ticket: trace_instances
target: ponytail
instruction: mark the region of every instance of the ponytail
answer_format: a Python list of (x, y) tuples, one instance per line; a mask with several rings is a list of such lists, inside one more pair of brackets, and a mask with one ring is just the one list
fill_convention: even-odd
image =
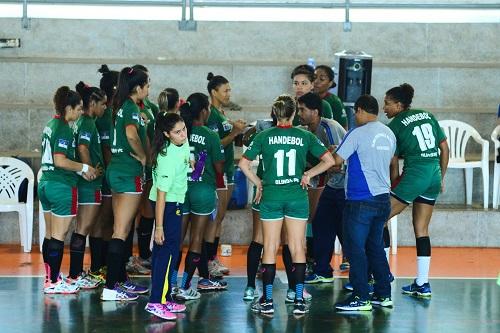
[(209, 105), (208, 96), (202, 93), (194, 93), (189, 96), (186, 102), (180, 108), (180, 116), (184, 119), (187, 129), (188, 137), (190, 137), (192, 130), (193, 122), (196, 120), (200, 120), (201, 114), (204, 109), (208, 110)]

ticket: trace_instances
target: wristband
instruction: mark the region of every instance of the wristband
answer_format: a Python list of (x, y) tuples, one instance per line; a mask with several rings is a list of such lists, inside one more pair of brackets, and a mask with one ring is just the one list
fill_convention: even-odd
[(83, 166), (81, 170), (81, 173), (85, 173), (89, 171), (89, 165), (87, 164), (83, 164)]

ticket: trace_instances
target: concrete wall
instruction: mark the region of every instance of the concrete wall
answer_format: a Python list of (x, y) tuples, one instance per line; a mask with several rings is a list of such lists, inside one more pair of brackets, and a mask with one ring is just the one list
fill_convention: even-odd
[[(233, 90), (233, 100), (243, 106), (243, 111), (229, 113), (234, 117), (250, 121), (268, 116), (270, 103), (278, 95), (291, 90), (290, 72), (294, 66), (305, 62), (308, 57), (314, 57), (317, 64), (333, 64), (335, 53), (344, 49), (364, 51), (374, 56), (372, 93), (381, 102), (386, 90), (403, 82), (411, 83), (416, 91), (413, 105), (434, 112), (438, 119), (461, 119), (476, 127), (484, 138), (488, 138), (495, 125), (500, 83), (500, 24), (409, 24), (354, 23), (352, 32), (343, 32), (341, 23), (198, 22), (198, 31), (178, 31), (177, 22), (32, 19), (30, 30), (22, 30), (20, 19), (4, 19), (0, 20), (0, 37), (21, 38), (22, 47), (18, 49), (0, 49), (0, 151), (17, 151), (29, 152), (38, 148), (41, 130), (52, 114), (51, 98), (57, 87), (63, 85), (74, 86), (80, 79), (95, 85), (99, 82), (98, 68), (104, 63), (117, 70), (126, 65), (142, 63), (150, 69), (152, 80), (151, 96), (154, 101), (160, 90), (168, 86), (176, 87), (184, 97), (195, 91), (206, 91), (206, 75), (209, 71), (226, 76), (230, 80)], [(445, 203), (460, 203), (464, 201), (462, 173), (451, 169), (447, 180), (448, 190), (439, 201)], [(482, 186), (477, 185), (474, 191), (474, 201), (481, 201)], [(13, 221), (11, 215), (0, 213), (0, 219)], [(480, 175), (476, 172), (475, 184), (480, 184)], [(477, 153), (479, 148), (471, 146), (471, 153)], [(17, 233), (14, 223), (13, 231), (5, 234)]]

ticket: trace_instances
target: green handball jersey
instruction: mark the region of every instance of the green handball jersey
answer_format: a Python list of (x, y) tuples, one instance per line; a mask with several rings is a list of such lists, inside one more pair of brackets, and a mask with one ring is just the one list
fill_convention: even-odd
[(395, 135), (397, 140), (396, 155), (404, 159), (404, 167), (406, 168), (416, 164), (429, 163), (434, 163), (439, 164), (440, 157), (438, 148), (440, 143), (447, 138), (446, 137), (438, 122), (431, 113), (423, 110), (411, 109), (397, 114), (388, 125)]
[[(192, 132), (189, 137), (190, 153), (190, 159), (195, 162), (195, 170), (189, 170), (188, 175), (188, 181), (190, 187), (195, 185), (201, 183), (215, 187), (216, 183), (216, 175), (214, 167), (214, 163), (224, 161), (224, 151), (219, 138), (212, 130), (205, 126), (192, 126)], [(198, 178), (193, 179), (193, 174), (198, 167), (201, 172)]]
[(113, 112), (111, 107), (107, 107), (109, 108), (106, 108), (101, 118), (96, 118), (95, 123), (97, 129), (99, 133), (100, 139), (102, 145), (111, 146), (111, 140), (110, 140), (112, 132), (113, 122), (112, 120), (113, 116)]
[[(75, 124), (75, 129), (76, 146), (83, 145), (88, 147), (92, 167), (96, 167), (97, 165), (104, 166), (104, 162), (102, 153), (100, 137), (94, 119), (85, 114), (79, 118)], [(100, 188), (102, 185), (102, 176), (101, 176), (90, 182), (89, 182), (82, 178), (79, 179), (79, 184), (90, 185), (96, 188)], [(78, 149), (76, 149), (76, 154), (78, 162), (82, 162), (80, 155), (79, 157)]]
[[(346, 127), (347, 123), (347, 115), (343, 104), (339, 97), (333, 94), (329, 93), (327, 93), (323, 99), (323, 101), (325, 101), (330, 105), (332, 112), (332, 117), (329, 119), (333, 119), (337, 121), (342, 127)], [(324, 119), (329, 117), (326, 117), (323, 115)]]
[[(222, 139), (229, 135), (231, 132), (233, 127), (225, 115), (221, 112), (215, 107), (211, 105), (211, 110), (210, 115), (207, 121), (207, 127), (218, 134), (219, 138)], [(227, 175), (234, 176), (234, 143), (230, 142), (227, 146), (224, 147), (224, 155), (225, 159), (224, 170)]]
[(306, 166), (306, 157), (308, 152), (318, 158), (327, 152), (326, 148), (317, 138), (314, 134), (299, 128), (287, 127), (275, 127), (266, 130), (256, 135), (254, 139), (244, 154), (244, 158), (254, 160), (258, 155), (262, 155), (263, 179), (263, 201), (289, 201), (303, 198), (307, 198), (307, 191), (302, 188), (300, 184), (301, 178)]
[(116, 115), (113, 132), (113, 139), (111, 145), (112, 158), (108, 168), (112, 172), (117, 174), (129, 176), (143, 176), (143, 168), (140, 162), (131, 156), (130, 153), (135, 153), (129, 143), (126, 134), (126, 127), (131, 125), (136, 127), (143, 147), (145, 150), (146, 142), (146, 130), (145, 123), (142, 117), (141, 117), (139, 108), (132, 100), (127, 99), (118, 111)]
[(67, 158), (74, 161), (75, 159), (75, 138), (72, 130), (68, 123), (59, 116), (56, 116), (48, 122), (42, 133), (41, 162), (41, 168), (43, 171), (41, 181), (57, 181), (75, 187), (78, 181), (78, 175), (74, 172), (57, 167), (54, 162), (54, 155), (58, 154), (62, 154)]

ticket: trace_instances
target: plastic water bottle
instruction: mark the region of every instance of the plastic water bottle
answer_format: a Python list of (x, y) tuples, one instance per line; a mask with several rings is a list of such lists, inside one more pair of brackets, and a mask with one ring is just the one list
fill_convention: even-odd
[(307, 64), (313, 68), (314, 70), (316, 66), (315, 63), (315, 59), (313, 57), (309, 57), (307, 60)]
[(199, 153), (198, 158), (199, 156), (197, 163), (196, 161), (195, 167), (191, 175), (192, 182), (193, 181), (199, 181), (204, 169), (205, 163), (207, 156), (207, 152), (205, 151), (203, 151)]

